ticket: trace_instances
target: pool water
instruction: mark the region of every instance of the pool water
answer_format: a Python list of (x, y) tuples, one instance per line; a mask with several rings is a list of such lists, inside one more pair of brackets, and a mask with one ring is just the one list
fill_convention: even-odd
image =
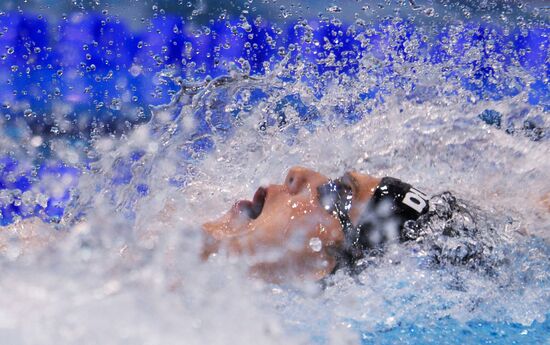
[[(433, 6), (408, 2), (408, 13), (389, 13), (382, 7), (363, 5), (364, 16), (338, 17), (352, 10), (335, 5), (323, 9), (324, 15), (304, 17), (290, 6), (277, 7), (280, 18), (239, 16), (206, 21), (168, 13), (158, 4), (144, 18), (113, 15), (110, 11), (74, 11), (61, 18), (10, 9), (0, 14), (0, 41), (7, 49), (0, 70), (4, 71), (0, 144), (1, 258), (0, 335), (8, 344), (181, 344), (306, 344), (550, 344), (550, 248), (549, 244), (550, 210), (543, 200), (550, 194), (550, 181), (548, 18), (537, 4), (492, 8), (493, 17), (465, 15), (470, 6)], [(447, 190), (479, 208), (484, 218), (498, 232), (491, 271), (457, 265), (429, 266), (424, 246), (393, 245), (355, 278), (338, 272), (325, 284), (294, 282), (278, 285), (252, 280), (247, 274), (247, 258), (216, 257), (200, 262), (201, 224), (225, 211), (236, 199), (247, 198), (262, 184), (281, 182), (289, 166), (304, 165), (334, 178), (351, 169), (374, 175), (399, 177), (433, 195)]]

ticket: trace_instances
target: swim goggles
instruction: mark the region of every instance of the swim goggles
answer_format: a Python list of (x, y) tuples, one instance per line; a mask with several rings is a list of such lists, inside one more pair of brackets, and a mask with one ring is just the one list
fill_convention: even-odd
[(353, 191), (346, 178), (340, 177), (318, 187), (319, 202), (326, 211), (338, 217), (344, 233), (344, 242), (342, 247), (335, 249), (333, 254), (347, 265), (352, 264), (364, 256), (366, 250), (379, 248), (383, 244), (393, 240), (404, 241), (403, 226), (408, 221), (414, 221), (428, 211), (428, 197), (425, 193), (398, 179), (384, 176), (375, 190), (372, 197), (364, 206), (356, 226), (352, 223), (349, 213), (352, 207)]

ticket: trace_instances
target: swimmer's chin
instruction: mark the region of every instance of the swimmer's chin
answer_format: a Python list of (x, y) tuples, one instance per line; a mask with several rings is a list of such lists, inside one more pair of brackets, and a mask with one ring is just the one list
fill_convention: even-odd
[(203, 244), (200, 256), (203, 261), (205, 261), (213, 254), (218, 252), (224, 242), (230, 242), (231, 238), (235, 237), (238, 233), (233, 225), (231, 213), (229, 212), (215, 220), (202, 224), (203, 240)]
[(203, 232), (216, 239), (220, 240), (237, 234), (242, 231), (238, 230), (248, 223), (247, 221), (237, 219), (236, 221), (229, 211), (228, 213), (217, 219), (216, 220), (207, 222), (202, 225)]

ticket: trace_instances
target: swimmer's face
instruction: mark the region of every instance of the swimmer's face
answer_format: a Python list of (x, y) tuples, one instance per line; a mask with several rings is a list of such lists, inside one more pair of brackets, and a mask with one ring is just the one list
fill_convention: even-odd
[[(257, 259), (253, 265), (252, 270), (268, 280), (277, 280), (291, 271), (295, 275), (319, 279), (332, 271), (336, 263), (328, 248), (340, 246), (344, 238), (341, 224), (336, 216), (326, 211), (319, 201), (318, 187), (328, 182), (328, 177), (312, 170), (300, 167), (293, 167), (288, 172), (283, 184), (272, 184), (266, 187), (260, 187), (251, 200), (238, 200), (227, 213), (218, 219), (204, 224), (203, 229), (209, 235), (203, 253), (205, 257), (223, 247), (230, 253), (247, 254)], [(379, 181), (368, 176), (355, 173), (347, 173), (344, 178), (350, 185), (354, 194), (353, 204), (357, 206), (368, 200), (372, 194), (371, 188), (375, 187)], [(352, 221), (360, 215), (353, 207), (350, 213)]]

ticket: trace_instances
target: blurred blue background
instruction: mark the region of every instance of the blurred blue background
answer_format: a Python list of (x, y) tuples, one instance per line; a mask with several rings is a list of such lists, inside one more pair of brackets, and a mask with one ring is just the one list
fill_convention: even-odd
[[(421, 2), (388, 2), (384, 5), (352, 2), (321, 4), (312, 1), (271, 3), (267, 2), (159, 1), (65, 2), (43, 1), (32, 4), (5, 1), (0, 17), (0, 99), (2, 114), (8, 123), (22, 117), (35, 132), (44, 135), (61, 135), (86, 136), (94, 129), (102, 133), (120, 133), (150, 117), (148, 106), (166, 103), (177, 89), (172, 80), (158, 75), (161, 70), (193, 81), (225, 74), (233, 62), (240, 68), (245, 60), (251, 74), (261, 74), (290, 52), (312, 63), (320, 74), (330, 69), (351, 74), (357, 72), (357, 62), (366, 51), (381, 58), (388, 54), (384, 49), (388, 47), (408, 61), (419, 60), (433, 65), (455, 59), (458, 65), (466, 49), (455, 43), (453, 52), (443, 48), (449, 38), (447, 22), (452, 15), (465, 24), (465, 31), (458, 37), (463, 46), (493, 46), (466, 68), (474, 68), (474, 80), (465, 81), (464, 86), (477, 92), (480, 96), (503, 97), (521, 91), (493, 82), (494, 68), (490, 63), (500, 55), (505, 66), (519, 65), (526, 70), (532, 70), (535, 78), (529, 100), (532, 105), (548, 104), (548, 28), (545, 21), (516, 6), (488, 5), (484, 8), (471, 5), (466, 1), (428, 3), (433, 7), (421, 6)], [(406, 53), (406, 40), (422, 35), (430, 37), (413, 53)], [(358, 33), (369, 31), (371, 46), (367, 47), (357, 39)], [(531, 24), (527, 29), (509, 21), (519, 15)], [(392, 27), (403, 32), (398, 43), (390, 41)], [(329, 66), (322, 61), (332, 53), (337, 66)], [(535, 9), (544, 3), (540, 1), (524, 5)], [(389, 14), (403, 18), (398, 24), (388, 18)], [(499, 19), (501, 13), (507, 13), (508, 19)], [(546, 74), (540, 74), (541, 66), (545, 66)]]
[[(256, 76), (265, 74), (284, 58), (306, 62), (309, 70), (304, 75), (312, 84), (343, 76), (354, 77), (361, 68), (360, 60), (367, 55), (385, 62), (384, 67), (370, 72), (379, 80), (393, 79), (398, 85), (404, 77), (393, 67), (399, 63), (446, 64), (454, 67), (445, 77), (459, 79), (463, 88), (480, 99), (500, 100), (527, 90), (526, 104), (548, 110), (550, 106), (549, 75), (548, 11), (544, 1), (535, 1), (520, 5), (516, 4), (462, 1), (409, 1), (363, 2), (338, 1), (328, 4), (314, 1), (240, 2), (196, 1), (78, 1), (68, 2), (46, 1), (28, 2), (6, 1), (0, 6), (0, 124), (4, 135), (15, 141), (34, 136), (38, 153), (33, 155), (30, 163), (21, 163), (21, 155), (3, 151), (0, 166), (0, 188), (21, 194), (31, 189), (33, 181), (54, 170), (58, 176), (78, 176), (79, 170), (59, 160), (49, 161), (52, 154), (51, 139), (63, 138), (74, 147), (86, 147), (93, 136), (120, 135), (151, 118), (150, 106), (167, 103), (179, 88), (174, 77), (197, 81), (224, 75), (233, 67)], [(18, 197), (5, 197), (0, 224), (12, 224), (15, 215), (26, 217), (38, 214), (46, 220), (58, 220), (70, 195), (64, 192), (29, 210), (17, 205)], [(284, 101), (293, 106), (304, 120), (314, 113), (298, 99), (290, 97)], [(518, 68), (531, 76), (531, 81), (500, 79), (501, 74)], [(479, 116), (484, 122), (500, 127), (500, 114), (484, 113)], [(127, 183), (129, 164), (119, 166), (118, 183)], [(362, 100), (372, 99), (382, 90), (376, 83), (369, 92), (361, 95)], [(355, 113), (343, 110), (345, 120), (356, 121)], [(193, 150), (210, 149), (211, 145), (207, 142), (193, 146)], [(528, 125), (535, 129), (544, 124), (543, 118)], [(454, 24), (463, 27), (461, 32), (450, 32)]]

